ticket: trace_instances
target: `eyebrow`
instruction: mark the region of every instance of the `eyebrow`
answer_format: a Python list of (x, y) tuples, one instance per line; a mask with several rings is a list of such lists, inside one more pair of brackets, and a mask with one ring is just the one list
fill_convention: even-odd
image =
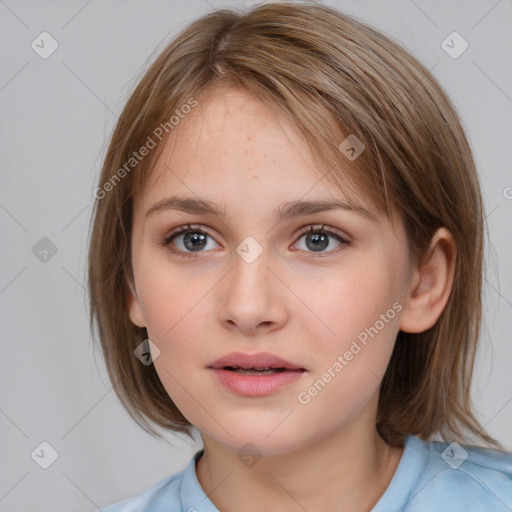
[[(274, 212), (274, 220), (277, 222), (299, 216), (310, 215), (321, 212), (338, 209), (354, 213), (372, 222), (378, 222), (375, 215), (361, 206), (355, 204), (351, 204), (335, 199), (329, 199), (327, 200), (301, 201), (294, 201), (285, 203), (279, 207)], [(173, 210), (177, 210), (193, 214), (212, 214), (218, 216), (227, 217), (225, 204), (219, 204), (209, 200), (194, 198), (172, 196), (161, 200), (148, 209), (145, 215), (145, 219), (158, 212)]]

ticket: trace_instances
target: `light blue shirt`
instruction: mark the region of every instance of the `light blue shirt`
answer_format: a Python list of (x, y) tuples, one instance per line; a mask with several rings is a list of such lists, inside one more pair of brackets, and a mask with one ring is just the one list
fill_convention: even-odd
[[(414, 436), (408, 436), (405, 441), (404, 452), (390, 484), (371, 512), (512, 512), (512, 454), (486, 449), (461, 446), (457, 444), (425, 442)], [(184, 470), (169, 477), (136, 496), (102, 509), (106, 512), (220, 512), (204, 493), (197, 479), (195, 465), (205, 450), (199, 450), (192, 458)]]

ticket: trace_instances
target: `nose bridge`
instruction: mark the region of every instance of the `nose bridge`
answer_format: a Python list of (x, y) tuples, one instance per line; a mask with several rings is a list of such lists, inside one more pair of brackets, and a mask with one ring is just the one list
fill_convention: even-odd
[(282, 301), (281, 292), (271, 271), (272, 259), (271, 251), (263, 248), (256, 240), (249, 237), (236, 247), (231, 270), (221, 291), (218, 314), (220, 322), (226, 327), (230, 329), (236, 326), (241, 330), (247, 333), (251, 333), (259, 326), (263, 328), (282, 326), (286, 318), (286, 309)]
[(253, 293), (265, 291), (269, 271), (268, 267), (270, 263), (271, 255), (269, 249), (265, 248), (253, 237), (249, 236), (244, 239), (236, 248), (233, 264), (232, 284), (236, 286), (240, 286), (242, 290), (247, 290)]

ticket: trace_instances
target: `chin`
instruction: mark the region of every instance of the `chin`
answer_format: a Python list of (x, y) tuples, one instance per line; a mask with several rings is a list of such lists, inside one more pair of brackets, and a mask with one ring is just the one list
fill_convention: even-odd
[(289, 430), (283, 427), (279, 427), (275, 430), (260, 427), (256, 430), (254, 424), (247, 428), (242, 424), (236, 424), (236, 431), (230, 431), (234, 436), (230, 436), (225, 431), (212, 433), (207, 434), (213, 441), (222, 445), (227, 449), (240, 455), (269, 456), (285, 455), (294, 452), (312, 440), (305, 435), (303, 440), (291, 436)]

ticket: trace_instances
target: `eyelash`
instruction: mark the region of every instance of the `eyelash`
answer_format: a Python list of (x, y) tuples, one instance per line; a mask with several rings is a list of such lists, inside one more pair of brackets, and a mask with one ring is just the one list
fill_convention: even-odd
[[(203, 234), (211, 237), (210, 233), (199, 226), (194, 226), (187, 224), (175, 228), (161, 238), (158, 242), (161, 245), (167, 248), (173, 253), (178, 254), (184, 257), (198, 257), (194, 252), (186, 252), (178, 250), (169, 249), (169, 246), (172, 240), (178, 236), (189, 232)], [(323, 233), (337, 238), (340, 243), (340, 246), (324, 253), (319, 253), (309, 252), (313, 258), (321, 258), (341, 252), (349, 243), (346, 239), (342, 238), (338, 233), (328, 229), (324, 229), (324, 224), (319, 227), (312, 225), (302, 229), (299, 233), (297, 241), (305, 235), (311, 233), (319, 234)]]

